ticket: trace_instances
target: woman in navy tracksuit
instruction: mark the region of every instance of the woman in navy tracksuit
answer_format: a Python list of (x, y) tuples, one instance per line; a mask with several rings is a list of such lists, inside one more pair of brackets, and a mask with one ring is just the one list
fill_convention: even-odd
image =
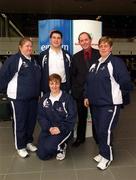
[(107, 37), (102, 37), (99, 41), (99, 50), (101, 56), (97, 63), (93, 64), (90, 69), (88, 75), (86, 86), (86, 90), (85, 94), (87, 98), (84, 101), (85, 106), (91, 105), (92, 111), (92, 115), (94, 120), (94, 124), (96, 132), (98, 138), (99, 154), (93, 159), (98, 162), (97, 167), (102, 170), (106, 169), (110, 164), (113, 159), (112, 144), (112, 130), (116, 125), (119, 117), (120, 107), (123, 102), (123, 98), (122, 97), (130, 91), (132, 87), (129, 74), (125, 65), (123, 61), (117, 57), (116, 57), (111, 54), (112, 48), (112, 42), (111, 38)]
[(4, 64), (1, 70), (0, 71), (0, 89), (3, 90), (7, 89), (7, 95), (11, 103), (13, 114), (13, 119), (14, 121), (13, 126), (14, 130), (15, 146), (19, 155), (24, 158), (29, 155), (28, 154), (27, 150), (34, 151), (38, 150), (37, 149), (32, 143), (33, 139), (33, 133), (36, 122), (37, 112), (38, 99), (40, 91), (40, 84), (41, 72), (40, 67), (37, 63), (35, 59), (31, 56), (32, 52), (32, 41), (28, 38), (22, 38), (19, 43), (19, 52), (16, 54), (9, 57)]
[(77, 113), (76, 112), (76, 105), (72, 97), (64, 91), (60, 90), (61, 81), (61, 77), (57, 74), (53, 74), (49, 76), (49, 85), (51, 92), (48, 93), (43, 96), (39, 104), (38, 118), (41, 128), (41, 132), (39, 137), (37, 154), (40, 159), (45, 160), (52, 158), (54, 155), (58, 155), (56, 157), (57, 160), (63, 160), (65, 157), (67, 142), (70, 136), (71, 132), (74, 128), (74, 126), (76, 118)]

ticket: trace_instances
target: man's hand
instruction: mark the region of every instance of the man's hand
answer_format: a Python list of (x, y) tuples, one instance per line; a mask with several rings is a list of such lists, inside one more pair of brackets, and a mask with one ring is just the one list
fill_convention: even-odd
[(90, 104), (89, 105), (89, 101), (86, 97), (84, 100), (84, 106), (88, 108)]

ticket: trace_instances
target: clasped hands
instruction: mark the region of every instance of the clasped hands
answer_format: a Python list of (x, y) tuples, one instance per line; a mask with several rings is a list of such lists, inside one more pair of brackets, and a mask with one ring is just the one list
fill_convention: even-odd
[(49, 132), (52, 134), (50, 135), (55, 135), (60, 134), (60, 131), (58, 127), (51, 127), (49, 130)]

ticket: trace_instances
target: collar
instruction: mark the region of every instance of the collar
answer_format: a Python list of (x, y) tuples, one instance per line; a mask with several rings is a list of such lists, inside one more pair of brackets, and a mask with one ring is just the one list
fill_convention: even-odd
[(26, 56), (20, 52), (20, 54), (23, 60), (24, 59), (25, 60), (26, 59), (30, 61), (31, 61), (32, 57), (31, 59), (31, 55), (30, 57)]
[(62, 54), (62, 49), (60, 48), (61, 49), (57, 51), (57, 52), (50, 47), (49, 52), (49, 53), (58, 54)]
[(91, 47), (87, 49), (82, 50), (84, 51), (84, 55), (87, 51), (89, 54), (92, 52), (92, 47)]
[(60, 90), (59, 94), (55, 96), (52, 95), (50, 91), (50, 97), (55, 98), (60, 98), (62, 94), (62, 90)]
[(103, 58), (101, 57), (97, 60), (101, 63), (104, 63), (108, 58), (111, 54), (111, 52), (107, 57)]

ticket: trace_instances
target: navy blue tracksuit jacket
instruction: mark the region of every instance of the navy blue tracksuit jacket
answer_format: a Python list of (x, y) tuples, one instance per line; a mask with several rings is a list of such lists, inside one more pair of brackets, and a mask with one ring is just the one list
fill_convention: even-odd
[(35, 59), (32, 58), (31, 61), (27, 59), (26, 59), (20, 52), (16, 54), (9, 57), (4, 64), (0, 71), (0, 91), (8, 89), (7, 90), (7, 96), (11, 99), (22, 100), (26, 100), (32, 98), (38, 97), (40, 92), (40, 84), (41, 72), (40, 67), (37, 63)]

